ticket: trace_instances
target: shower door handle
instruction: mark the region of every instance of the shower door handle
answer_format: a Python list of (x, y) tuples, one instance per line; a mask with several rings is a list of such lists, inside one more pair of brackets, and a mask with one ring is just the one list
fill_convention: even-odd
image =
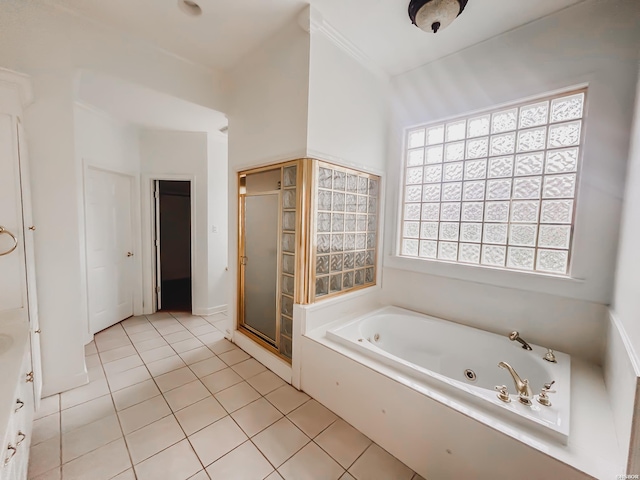
[(242, 266), (246, 266), (248, 262), (248, 257), (244, 256), (240, 257), (240, 262)]

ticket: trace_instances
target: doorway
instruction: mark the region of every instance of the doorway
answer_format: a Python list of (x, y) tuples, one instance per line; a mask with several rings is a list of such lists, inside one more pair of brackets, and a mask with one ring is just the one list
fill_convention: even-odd
[(132, 208), (134, 177), (89, 167), (87, 171), (86, 184), (86, 218), (89, 320), (90, 330), (92, 335), (134, 315), (134, 281), (135, 275)]
[(156, 257), (156, 310), (192, 312), (192, 282), (191, 219), (191, 181), (163, 180), (156, 180), (154, 188), (156, 229), (155, 239)]

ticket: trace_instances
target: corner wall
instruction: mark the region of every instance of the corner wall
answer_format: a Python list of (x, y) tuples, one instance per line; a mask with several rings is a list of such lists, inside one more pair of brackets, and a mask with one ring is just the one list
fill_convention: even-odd
[[(385, 249), (383, 291), (388, 302), (501, 334), (518, 329), (528, 341), (564, 351), (596, 363), (602, 363), (606, 322), (606, 305), (611, 302), (619, 223), (627, 160), (629, 133), (637, 73), (640, 4), (623, 0), (584, 2), (392, 79), (394, 108), (389, 154)], [(403, 140), (403, 128), (456, 116), (583, 83), (589, 84), (586, 130), (578, 204), (572, 274), (577, 280), (558, 281), (538, 276), (397, 258), (396, 253)]]
[(75, 155), (73, 103), (77, 68), (85, 68), (115, 76), (212, 108), (225, 111), (218, 73), (188, 63), (154, 48), (150, 44), (125, 36), (114, 30), (44, 3), (9, 0), (2, 3), (0, 19), (0, 66), (31, 75), (33, 81), (35, 102), (25, 111), (25, 127), (29, 143), (34, 222), (39, 229), (35, 239), (36, 273), (38, 285), (40, 320), (42, 331), (43, 394), (48, 395), (78, 386), (87, 381), (84, 359), (84, 336), (86, 321), (86, 292), (84, 288), (82, 234), (82, 169)]

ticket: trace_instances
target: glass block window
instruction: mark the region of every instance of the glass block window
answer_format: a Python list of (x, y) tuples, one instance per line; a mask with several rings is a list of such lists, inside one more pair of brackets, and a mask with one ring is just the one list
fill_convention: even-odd
[(315, 162), (316, 195), (315, 202), (316, 207), (314, 264), (315, 282), (315, 298), (325, 297), (342, 293), (354, 289), (376, 284), (376, 262), (377, 254), (379, 177), (321, 162)]
[(586, 89), (472, 115), (454, 120), (412, 128), (407, 131), (406, 142), (400, 252), (402, 256), (568, 276), (570, 258)]

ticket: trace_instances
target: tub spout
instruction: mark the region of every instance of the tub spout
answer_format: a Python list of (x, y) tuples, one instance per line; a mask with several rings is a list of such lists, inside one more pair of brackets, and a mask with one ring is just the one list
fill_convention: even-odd
[(532, 390), (527, 379), (523, 380), (521, 378), (515, 370), (508, 363), (504, 362), (499, 362), (498, 367), (508, 370), (512, 377), (517, 391), (520, 402), (526, 405), (531, 405), (531, 399), (533, 395)]
[(518, 341), (521, 345), (522, 343), (522, 348), (531, 351), (532, 347), (525, 341), (520, 337), (519, 332), (515, 331), (514, 331), (509, 334), (509, 339), (512, 341)]

